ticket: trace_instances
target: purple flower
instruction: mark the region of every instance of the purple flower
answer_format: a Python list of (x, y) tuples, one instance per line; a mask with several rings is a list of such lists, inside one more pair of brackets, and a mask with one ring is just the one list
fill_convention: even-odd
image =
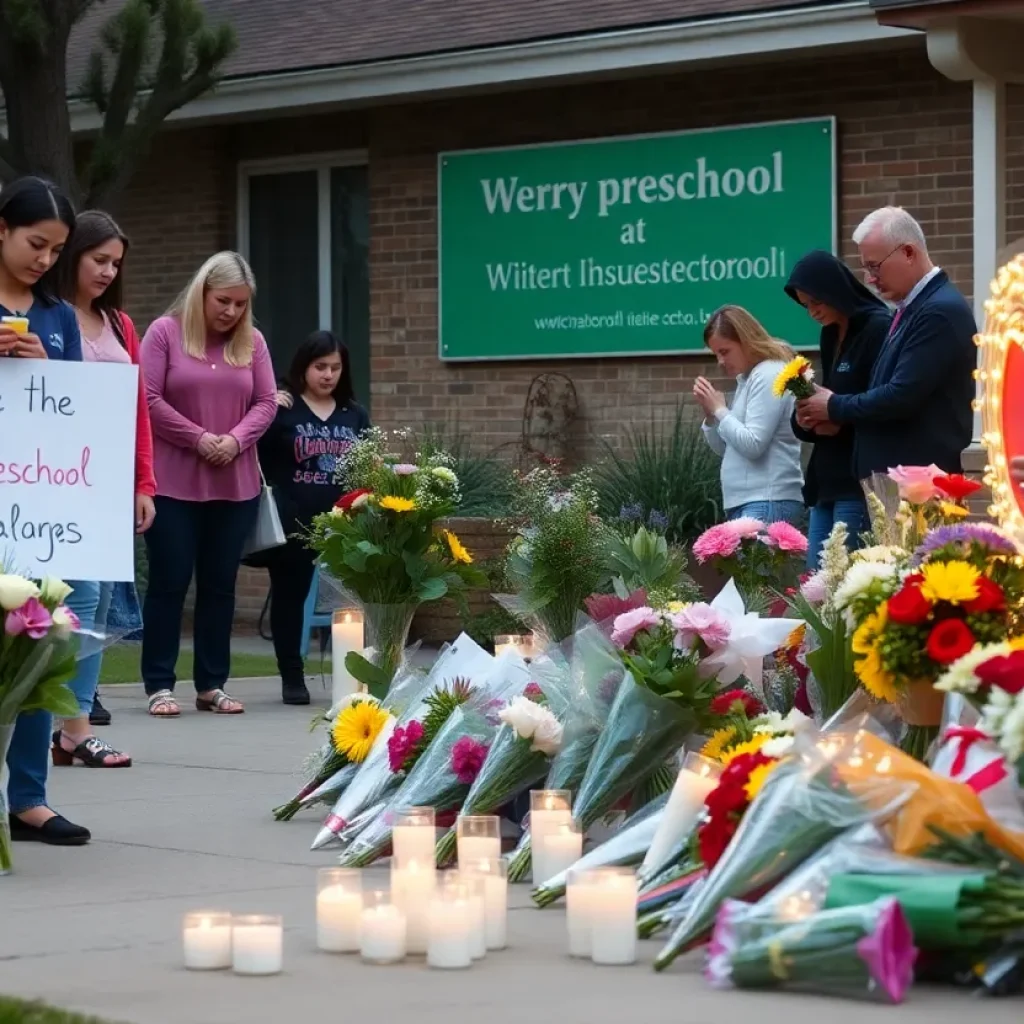
[(668, 516), (658, 510), (652, 509), (648, 515), (648, 524), (649, 528), (657, 532), (661, 532), (667, 529), (669, 525), (669, 520)]
[(39, 640), (44, 638), (54, 622), (50, 613), (37, 598), (31, 597), (19, 608), (7, 613), (5, 624), (5, 632), (11, 636), (16, 636), (24, 633), (33, 640)]
[(622, 522), (631, 523), (641, 522), (643, 515), (643, 506), (639, 503), (635, 503), (630, 505), (624, 505), (620, 507), (619, 518)]
[(972, 544), (978, 544), (992, 553), (1014, 555), (1018, 553), (1018, 547), (1005, 533), (993, 526), (976, 523), (960, 523), (939, 527), (932, 530), (914, 553), (914, 562), (919, 563), (925, 560), (929, 554), (951, 545), (962, 545), (966, 547)]

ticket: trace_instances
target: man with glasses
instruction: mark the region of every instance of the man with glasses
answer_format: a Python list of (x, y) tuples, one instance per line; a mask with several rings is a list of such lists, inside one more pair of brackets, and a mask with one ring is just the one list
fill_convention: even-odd
[(976, 326), (971, 308), (943, 271), (931, 262), (921, 226), (905, 209), (887, 206), (870, 213), (853, 233), (867, 282), (896, 307), (889, 332), (873, 368), (866, 393), (840, 396), (822, 388), (798, 405), (798, 422), (808, 430), (826, 423), (855, 426), (854, 469), (860, 480), (898, 465), (936, 465), (946, 473), (961, 472), (961, 453), (972, 441)]

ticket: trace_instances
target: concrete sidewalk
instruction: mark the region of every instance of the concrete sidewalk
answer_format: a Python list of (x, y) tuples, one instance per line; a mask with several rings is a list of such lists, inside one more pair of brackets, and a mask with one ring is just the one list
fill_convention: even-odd
[[(899, 1019), (900, 1024), (961, 1022), (968, 1014), (993, 1024), (1020, 1020), (1020, 1000), (974, 1002), (964, 993), (918, 989), (900, 1010), (806, 996), (722, 994), (709, 989), (700, 977), (700, 957), (693, 954), (663, 977), (648, 968), (658, 944), (642, 944), (643, 964), (628, 968), (598, 968), (566, 957), (563, 910), (538, 911), (529, 903), (527, 886), (513, 887), (509, 948), (464, 972), (436, 972), (415, 961), (396, 967), (366, 967), (355, 958), (319, 954), (314, 948), (314, 870), (335, 860), (330, 853), (307, 850), (321, 818), (312, 811), (287, 824), (274, 822), (269, 810), (295, 793), (296, 768), (315, 743), (308, 730), (311, 709), (286, 708), (278, 702), (276, 679), (231, 684), (248, 708), (242, 717), (203, 716), (184, 706), (179, 720), (148, 719), (140, 687), (107, 687), (102, 695), (115, 720), (101, 735), (134, 754), (135, 767), (125, 770), (58, 769), (50, 773), (53, 806), (92, 829), (95, 841), (83, 849), (57, 849), (17, 843), (15, 875), (0, 879), (0, 993), (45, 999), (56, 1005), (136, 1024), (232, 1024), (254, 1022), (451, 1024), (455, 1021), (538, 1024), (734, 1024), (756, 1016), (763, 1022), (851, 1024)], [(251, 979), (185, 972), (180, 966), (180, 919), (185, 910), (207, 908), (282, 913), (286, 924), (284, 975)], [(377, 868), (373, 876), (386, 887), (387, 873)]]

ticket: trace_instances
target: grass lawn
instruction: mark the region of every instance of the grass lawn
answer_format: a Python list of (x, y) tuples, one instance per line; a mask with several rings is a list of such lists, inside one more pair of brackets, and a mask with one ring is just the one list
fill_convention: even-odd
[[(136, 645), (115, 645), (105, 650), (99, 682), (106, 685), (130, 683), (136, 683), (141, 680), (140, 661), (140, 647)], [(269, 677), (278, 675), (274, 656), (237, 652), (232, 657), (232, 678)], [(188, 680), (193, 678), (193, 651), (182, 651), (177, 664), (176, 671), (178, 680)], [(318, 655), (307, 659), (306, 672), (309, 677), (319, 676), (321, 669), (321, 659)], [(323, 671), (330, 674), (331, 664), (329, 657), (323, 660)], [(0, 1024), (4, 1023), (0, 1017)]]
[(48, 1007), (41, 1003), (31, 1003), (0, 996), (0, 1024), (103, 1024), (98, 1019), (84, 1016)]

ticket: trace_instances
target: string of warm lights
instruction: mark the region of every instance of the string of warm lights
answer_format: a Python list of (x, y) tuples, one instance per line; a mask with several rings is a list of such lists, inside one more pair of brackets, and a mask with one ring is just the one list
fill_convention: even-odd
[(1024, 256), (1019, 255), (1002, 267), (992, 284), (990, 297), (985, 304), (986, 319), (983, 332), (974, 339), (981, 350), (981, 366), (974, 374), (981, 383), (981, 397), (974, 402), (975, 410), (982, 413), (982, 442), (988, 451), (988, 462), (984, 479), (992, 493), (992, 503), (987, 512), (1002, 525), (1024, 541), (1024, 514), (1016, 496), (1004, 443), (1003, 396), (1008, 355), (1013, 344), (1024, 348)]

